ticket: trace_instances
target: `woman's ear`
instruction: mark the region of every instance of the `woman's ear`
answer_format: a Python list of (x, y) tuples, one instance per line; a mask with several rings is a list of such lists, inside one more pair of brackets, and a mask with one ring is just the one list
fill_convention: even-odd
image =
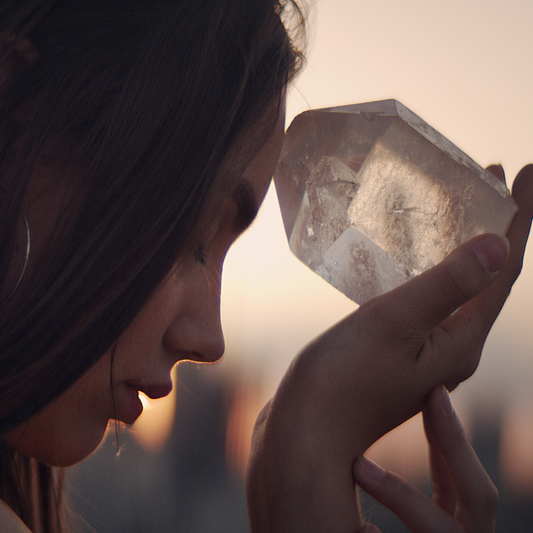
[(18, 37), (10, 31), (0, 37), (0, 95), (6, 91), (14, 82), (20, 73), (33, 63), (37, 58), (37, 53), (30, 40), (24, 37)]

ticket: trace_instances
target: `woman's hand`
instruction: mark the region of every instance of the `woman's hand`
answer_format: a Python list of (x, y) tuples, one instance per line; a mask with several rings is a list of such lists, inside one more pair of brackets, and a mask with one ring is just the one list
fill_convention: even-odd
[(248, 479), (248, 499), (252, 532), (303, 532), (354, 533), (362, 526), (354, 486), (352, 467), (354, 460), (382, 435), (420, 411), (427, 394), (441, 382), (451, 389), (470, 376), (477, 366), (485, 339), (519, 273), (533, 214), (533, 164), (520, 171), (514, 183), (513, 196), (519, 209), (507, 234), (508, 242), (495, 235), (480, 236), (462, 245), (436, 266), (394, 290), (367, 303), (318, 338), (299, 354), (286, 374), (275, 395), (259, 416), (254, 431)]
[[(398, 516), (409, 528), (412, 533), (493, 533), (495, 526), (495, 516), (498, 492), (479, 461), (466, 436), (459, 420), (452, 408), (448, 395), (444, 387), (438, 386), (430, 393), (423, 410), (424, 427), (429, 445), (431, 472), (433, 484), (433, 499), (429, 498), (399, 476), (385, 470), (362, 456), (356, 460), (354, 467), (354, 475), (356, 482), (368, 493)], [(368, 524), (361, 528), (360, 533), (371, 533), (379, 531), (374, 525)]]

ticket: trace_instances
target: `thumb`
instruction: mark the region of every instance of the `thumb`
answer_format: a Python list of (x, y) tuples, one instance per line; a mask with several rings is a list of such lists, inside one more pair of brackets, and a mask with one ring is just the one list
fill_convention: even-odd
[[(484, 234), (464, 243), (451, 253), (439, 264), (395, 289), (395, 298), (387, 301), (391, 318), (398, 323), (398, 317), (402, 317), (403, 326), (411, 330), (417, 327), (419, 335), (425, 335), (466, 302), (482, 292), (490, 284), (505, 265), (507, 259), (509, 246), (507, 239), (496, 234)], [(395, 305), (389, 305), (394, 301)], [(397, 306), (402, 308), (393, 309)]]

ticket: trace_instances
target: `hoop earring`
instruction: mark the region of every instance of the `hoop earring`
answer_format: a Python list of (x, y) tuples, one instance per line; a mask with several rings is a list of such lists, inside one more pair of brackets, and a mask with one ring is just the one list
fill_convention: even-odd
[(25, 214), (22, 214), (25, 228), (26, 238), (26, 243), (25, 260), (20, 274), (13, 289), (11, 291), (9, 295), (4, 299), (0, 305), (0, 309), (2, 307), (11, 300), (18, 288), (22, 280), (26, 270), (29, 258), (31, 246), (30, 235), (30, 231), (28, 222), (27, 218)]

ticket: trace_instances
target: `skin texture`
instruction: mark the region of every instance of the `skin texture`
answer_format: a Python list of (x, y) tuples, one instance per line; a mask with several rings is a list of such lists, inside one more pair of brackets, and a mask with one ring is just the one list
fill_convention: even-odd
[[(424, 533), (428, 531), (435, 533), (486, 533), (494, 531), (498, 492), (479, 461), (467, 438), (459, 420), (452, 407), (446, 389), (442, 385), (437, 387), (429, 394), (423, 410), (424, 427), (429, 445), (431, 470), (434, 490), (432, 500), (398, 475), (386, 471), (362, 456), (354, 463), (354, 475), (357, 483), (380, 502), (398, 515), (413, 533)], [(379, 531), (373, 524), (367, 524), (360, 530), (368, 533)]]
[[(36, 458), (49, 465), (66, 466), (76, 463), (94, 451), (103, 437), (109, 420), (115, 419), (131, 425), (140, 414), (141, 408), (137, 390), (141, 390), (153, 398), (167, 395), (172, 387), (170, 375), (172, 367), (179, 361), (191, 360), (203, 363), (218, 361), (224, 351), (224, 340), (220, 320), (220, 286), (223, 262), (228, 249), (252, 221), (266, 193), (279, 155), (284, 127), (284, 106), (271, 137), (248, 165), (236, 189), (225, 205), (218, 224), (199, 246), (196, 256), (183, 259), (167, 276), (139, 314), (118, 340), (91, 368), (64, 393), (25, 423), (8, 433), (6, 440), (20, 452)], [(113, 382), (111, 388), (111, 369), (113, 365)]]
[(521, 170), (514, 183), (513, 195), (519, 209), (505, 239), (494, 235), (483, 235), (463, 244), (438, 265), (387, 294), (368, 302), (306, 347), (296, 358), (275, 395), (259, 416), (255, 427), (248, 478), (248, 497), (252, 532), (312, 532), (351, 533), (360, 531), (363, 525), (358, 506), (352, 472), (353, 462), (377, 439), (421, 410), (429, 392), (443, 382), (451, 390), (472, 374), (477, 366), (486, 337), (521, 269), (524, 250), (533, 216), (533, 165)]

